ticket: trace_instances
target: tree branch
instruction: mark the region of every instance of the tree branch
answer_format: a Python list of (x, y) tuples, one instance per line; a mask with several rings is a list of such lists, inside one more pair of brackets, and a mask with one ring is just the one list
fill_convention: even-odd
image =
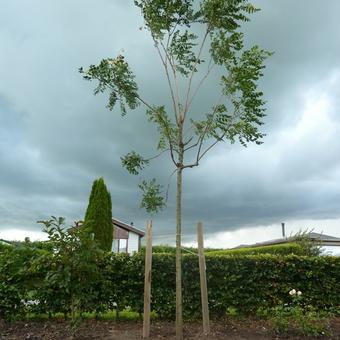
[(202, 78), (196, 88), (187, 105), (187, 109), (188, 111), (193, 101), (202, 85), (209, 75), (212, 69), (214, 68), (215, 64), (210, 65), (210, 61), (209, 64), (208, 69), (206, 73)]
[[(184, 149), (184, 153), (185, 152), (191, 149), (196, 147), (198, 144), (200, 140), (200, 138), (198, 138), (198, 140), (192, 145)], [(190, 142), (192, 140), (191, 138)], [(186, 144), (188, 144), (187, 142)]]
[[(174, 164), (177, 165), (177, 163), (175, 160), (173, 150), (174, 152), (174, 148), (170, 137), (170, 133), (169, 131), (167, 122), (162, 121), (166, 129), (166, 134), (169, 144), (171, 158)], [(137, 94), (137, 98), (147, 107), (154, 112), (157, 113), (153, 107), (145, 101), (139, 96)]]
[(224, 132), (220, 137), (213, 142), (202, 154), (198, 157), (197, 162), (199, 162), (209, 150), (213, 147), (224, 138), (225, 134)]
[(198, 155), (196, 160), (197, 161), (191, 164), (185, 165), (181, 168), (183, 169), (187, 168), (191, 168), (195, 167), (199, 165), (199, 161), (203, 158), (205, 154), (219, 142), (224, 138), (225, 134), (224, 132), (220, 137), (213, 142), (200, 156), (198, 152)]
[[(163, 66), (165, 70), (166, 76), (170, 91), (173, 104), (174, 112), (176, 119), (177, 122), (178, 111), (176, 110), (178, 110), (175, 98), (173, 87), (170, 77), (167, 63), (168, 58), (166, 55), (166, 59), (164, 59), (158, 45), (158, 43), (154, 37), (152, 36), (156, 49), (162, 62)], [(168, 41), (170, 37), (170, 32), (169, 34), (169, 36)]]
[[(203, 143), (206, 133), (207, 133), (209, 124), (206, 124), (203, 134), (200, 136), (199, 141), (199, 145), (197, 153), (197, 162), (199, 161), (199, 157), (200, 153)], [(217, 110), (217, 108), (221, 101), (223, 97), (223, 95), (222, 93), (218, 101), (214, 107), (213, 113), (212, 114), (212, 118), (213, 118)]]
[[(174, 62), (171, 57), (171, 55), (169, 55), (167, 47), (164, 46), (163, 42), (160, 43), (166, 56), (167, 60), (168, 60), (172, 70), (175, 84), (175, 97), (176, 105), (179, 111), (180, 104), (179, 106), (180, 100), (179, 89), (179, 85), (177, 77), (176, 68)], [(176, 122), (178, 126), (178, 120), (182, 114), (178, 111), (177, 110), (178, 114), (176, 117)]]
[(166, 149), (165, 149), (160, 152), (154, 156), (145, 159), (146, 161), (150, 161), (157, 158), (165, 152), (168, 151), (170, 151), (170, 148)]
[[(217, 138), (216, 139), (211, 145), (204, 150), (202, 154), (200, 154), (203, 143), (203, 139), (201, 139), (201, 141), (199, 149), (197, 153), (196, 163), (194, 163), (194, 166), (197, 166), (198, 165), (200, 160), (204, 157), (207, 152), (219, 142), (222, 141), (226, 134), (226, 132), (225, 131), (222, 135)], [(238, 118), (241, 113), (239, 107), (237, 106), (235, 110), (233, 115), (233, 119)], [(231, 121), (227, 129), (231, 127), (233, 123)], [(216, 108), (213, 113), (213, 116), (216, 112)], [(193, 166), (186, 166), (189, 167), (193, 167)], [(214, 107), (217, 107), (218, 103), (217, 105)]]
[(155, 109), (143, 99), (138, 95), (137, 94), (137, 99), (146, 106), (146, 107), (155, 112)]
[(186, 96), (185, 102), (184, 117), (187, 114), (188, 108), (189, 97), (191, 89), (192, 82), (196, 67), (197, 66), (200, 59), (201, 54), (203, 50), (204, 45), (207, 37), (209, 33), (209, 29), (207, 29), (201, 44), (199, 50), (198, 54), (196, 58), (195, 64), (193, 66), (189, 80)]

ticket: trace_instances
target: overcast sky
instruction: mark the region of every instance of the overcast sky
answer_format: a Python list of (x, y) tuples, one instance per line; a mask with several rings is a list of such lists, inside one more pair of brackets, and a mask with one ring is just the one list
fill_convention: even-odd
[[(136, 187), (140, 179), (130, 176), (121, 166), (120, 157), (131, 150), (153, 155), (156, 133), (144, 118), (142, 108), (121, 118), (118, 111), (111, 112), (106, 109), (106, 96), (92, 96), (94, 84), (84, 81), (78, 71), (79, 67), (97, 63), (102, 59), (123, 53), (135, 72), (140, 89), (150, 102), (168, 103), (168, 94), (157, 56), (147, 32), (138, 30), (143, 22), (132, 0), (1, 0), (0, 17), (0, 238), (21, 239), (26, 235), (36, 238), (43, 237), (36, 221), (53, 215), (66, 217), (69, 224), (83, 218), (93, 180), (103, 175), (112, 196), (114, 217), (143, 229), (149, 216), (139, 208), (140, 193)], [(186, 171), (184, 175), (183, 220), (184, 242), (194, 242), (195, 225), (200, 219), (204, 224), (209, 246), (225, 247), (280, 237), (280, 222), (286, 222), (288, 232), (309, 229), (340, 237), (340, 20), (340, 1), (280, 0), (275, 1), (255, 0), (255, 4), (262, 8), (242, 29), (247, 35), (247, 44), (257, 44), (276, 53), (268, 60), (261, 84), (267, 103), (267, 115), (263, 131), (267, 134), (263, 145), (244, 147), (222, 143), (211, 152), (198, 168)], [(175, 183), (173, 178), (167, 210), (153, 218), (156, 242), (172, 242), (175, 228)], [(165, 186), (172, 169), (166, 158), (154, 163), (146, 175), (159, 178)], [(206, 87), (200, 94), (195, 107), (211, 102), (212, 89)]]

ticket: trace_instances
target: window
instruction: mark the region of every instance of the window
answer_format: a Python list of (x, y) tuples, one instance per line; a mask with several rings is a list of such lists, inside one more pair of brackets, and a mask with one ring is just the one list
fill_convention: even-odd
[(126, 253), (127, 251), (127, 239), (119, 239), (118, 242), (118, 248), (119, 246), (118, 251), (120, 253)]
[(119, 248), (118, 249), (119, 244), (119, 240), (118, 239), (114, 239), (112, 243), (112, 252), (118, 252)]

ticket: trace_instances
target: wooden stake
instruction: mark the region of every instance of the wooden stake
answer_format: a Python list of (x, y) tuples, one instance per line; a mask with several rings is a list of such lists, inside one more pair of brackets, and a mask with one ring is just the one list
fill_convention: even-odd
[(152, 220), (147, 225), (146, 242), (145, 265), (145, 273), (144, 296), (144, 303), (143, 326), (143, 338), (149, 338), (150, 334), (150, 313), (151, 291), (151, 279), (152, 257)]
[(199, 257), (200, 280), (201, 292), (202, 309), (203, 325), (203, 330), (204, 334), (209, 334), (210, 332), (209, 318), (208, 295), (207, 290), (206, 269), (205, 258), (204, 254), (203, 231), (203, 226), (200, 221), (197, 226), (198, 253)]

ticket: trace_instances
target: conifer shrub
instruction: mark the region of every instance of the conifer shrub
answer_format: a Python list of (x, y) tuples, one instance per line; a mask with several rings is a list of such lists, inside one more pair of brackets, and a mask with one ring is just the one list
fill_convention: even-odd
[(95, 180), (93, 184), (89, 199), (89, 203), (86, 211), (83, 228), (85, 228), (89, 234), (94, 234), (94, 239), (98, 244), (101, 249), (105, 251), (110, 251), (112, 247), (113, 235), (112, 212), (112, 207), (111, 196), (104, 182), (104, 180), (101, 176), (101, 178)]

